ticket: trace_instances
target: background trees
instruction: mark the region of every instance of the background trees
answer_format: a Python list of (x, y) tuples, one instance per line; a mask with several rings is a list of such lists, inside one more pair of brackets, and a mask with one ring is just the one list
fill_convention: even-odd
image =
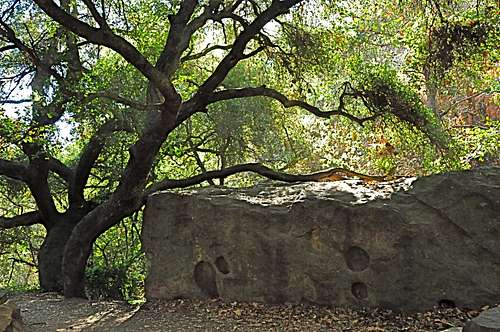
[[(90, 262), (87, 279), (94, 289), (113, 274), (117, 285), (122, 285), (120, 296), (128, 296), (125, 270), (140, 274), (138, 234), (141, 208), (147, 195), (155, 190), (199, 184), (248, 184), (256, 178), (247, 174), (224, 180), (227, 175), (249, 170), (283, 180), (279, 172), (302, 173), (341, 166), (371, 173), (419, 174), (468, 167), (474, 162), (498, 157), (499, 124), (490, 114), (473, 123), (464, 115), (463, 104), (488, 95), (487, 107), (495, 102), (495, 67), (498, 61), (495, 2), (410, 2), (290, 0), (130, 1), (36, 1), (12, 0), (0, 6), (0, 73), (1, 77), (0, 166), (2, 201), (2, 235), (6, 238), (2, 263), (21, 262), (38, 267), (40, 286), (46, 290), (63, 290), (68, 297), (84, 295), (85, 267)], [(113, 280), (108, 289), (96, 289), (102, 295), (117, 295)], [(109, 254), (116, 245), (135, 250), (118, 255)], [(27, 234), (11, 229), (32, 225)], [(253, 163), (264, 163), (269, 169)]]

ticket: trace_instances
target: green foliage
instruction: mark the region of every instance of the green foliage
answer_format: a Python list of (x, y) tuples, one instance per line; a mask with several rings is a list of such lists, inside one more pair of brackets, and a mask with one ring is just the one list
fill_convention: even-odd
[(6, 230), (0, 230), (0, 288), (23, 291), (34, 289), (38, 287), (37, 268), (37, 252), (43, 239), (44, 231), (41, 227), (31, 227), (29, 228), (18, 228)]
[(424, 105), (418, 93), (412, 89), (409, 85), (404, 83), (399, 79), (397, 71), (386, 66), (379, 66), (367, 65), (361, 70), (356, 79), (368, 102), (371, 109), (376, 113), (388, 113), (394, 115), (400, 120), (412, 125), (417, 129), (425, 133), (432, 143), (440, 147), (445, 148), (447, 144), (447, 137), (436, 114), (430, 109)]
[(111, 299), (124, 300), (133, 303), (139, 302), (143, 300), (143, 288), (145, 269), (144, 255), (141, 248), (140, 237), (140, 229), (142, 222), (142, 213), (137, 213), (121, 222), (120, 224), (112, 228), (102, 235), (94, 244), (94, 250), (87, 267), (86, 272), (86, 283), (88, 296), (93, 299)]
[(480, 165), (494, 163), (499, 164), (500, 158), (500, 120), (487, 120), (484, 126), (480, 127), (460, 128), (456, 128), (455, 136), (458, 137), (456, 141), (458, 158), (459, 158), (464, 168), (474, 167)]

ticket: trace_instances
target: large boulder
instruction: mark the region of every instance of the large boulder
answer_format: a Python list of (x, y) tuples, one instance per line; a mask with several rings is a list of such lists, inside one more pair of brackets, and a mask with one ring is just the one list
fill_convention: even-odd
[(484, 168), (466, 172), (445, 174), (414, 179), (402, 179), (393, 183), (365, 184), (355, 180), (326, 183), (301, 183), (289, 185), (267, 183), (247, 189), (212, 188), (208, 189), (160, 192), (149, 197), (145, 212), (142, 239), (149, 265), (146, 287), (147, 299), (156, 299), (219, 297), (227, 301), (294, 302), (306, 301), (319, 304), (378, 307), (407, 310), (427, 309), (439, 304), (445, 306), (476, 307), (500, 301), (500, 168)]

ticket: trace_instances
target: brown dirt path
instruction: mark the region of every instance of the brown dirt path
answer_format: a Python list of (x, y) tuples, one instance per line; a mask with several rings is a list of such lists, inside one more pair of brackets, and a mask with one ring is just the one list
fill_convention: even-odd
[(355, 310), (321, 307), (309, 305), (269, 305), (253, 303), (223, 303), (217, 300), (199, 301), (178, 300), (174, 301), (149, 303), (139, 307), (116, 301), (102, 301), (98, 302), (79, 299), (66, 300), (62, 296), (52, 293), (25, 293), (12, 296), (9, 298), (20, 307), (26, 330), (37, 332), (64, 331), (160, 331), (184, 332), (197, 331), (328, 331), (350, 332), (405, 331), (439, 331), (450, 327), (463, 325), (464, 321), (477, 315), (479, 311), (465, 311), (457, 309), (436, 309), (432, 311), (407, 315), (385, 310)]

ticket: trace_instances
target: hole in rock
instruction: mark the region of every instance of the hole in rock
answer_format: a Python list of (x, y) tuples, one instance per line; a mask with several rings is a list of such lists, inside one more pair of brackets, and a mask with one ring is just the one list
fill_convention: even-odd
[(364, 270), (369, 266), (370, 258), (367, 252), (363, 249), (357, 246), (352, 246), (345, 252), (344, 256), (346, 263), (350, 270), (355, 271), (362, 271)]
[(216, 266), (219, 271), (224, 274), (228, 274), (230, 271), (229, 272), (229, 267), (227, 262), (223, 256), (220, 256), (216, 259), (215, 264)]
[(357, 283), (353, 283), (351, 289), (352, 295), (356, 298), (360, 300), (366, 299), (368, 296), (367, 285), (361, 282), (355, 282)]
[(203, 291), (203, 293), (210, 297), (218, 297), (218, 291), (216, 283), (216, 275), (215, 271), (213, 267), (210, 263), (204, 261), (200, 261), (195, 267), (194, 272), (194, 279), (199, 288)]
[(455, 308), (456, 306), (455, 302), (451, 300), (447, 299), (442, 299), (438, 301), (438, 306), (441, 308)]

